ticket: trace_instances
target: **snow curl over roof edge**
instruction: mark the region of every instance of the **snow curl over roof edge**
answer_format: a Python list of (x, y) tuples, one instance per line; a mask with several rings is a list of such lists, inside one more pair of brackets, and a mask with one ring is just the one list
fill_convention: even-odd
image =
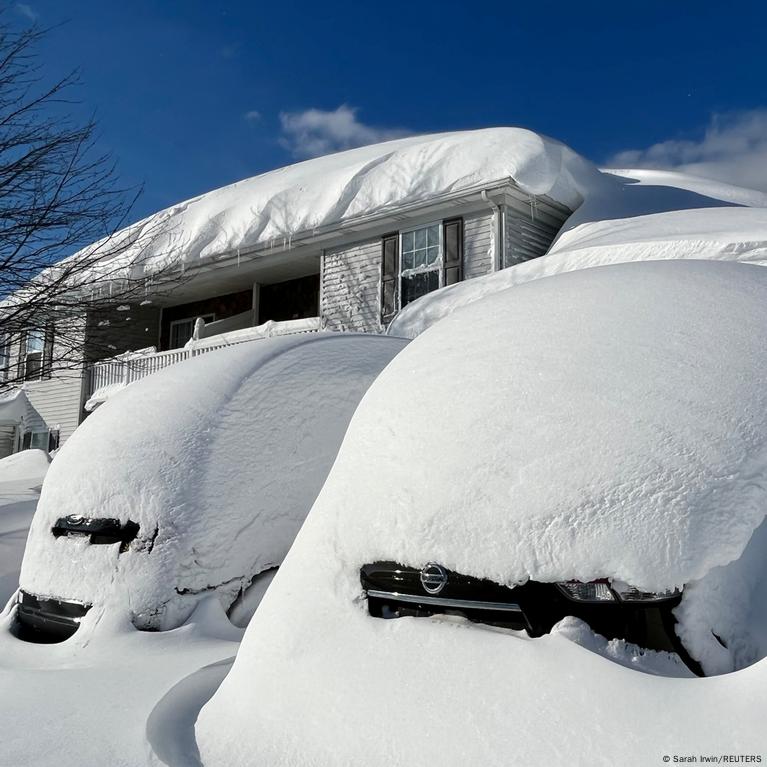
[(479, 130), (422, 135), (361, 147), (287, 166), (226, 186), (168, 208), (124, 230), (113, 239), (136, 242), (109, 260), (112, 270), (117, 262), (150, 274), (177, 260), (187, 264), (243, 249), (267, 248), (320, 228), (397, 210), (403, 206), (431, 202), (449, 194), (478, 190), (511, 180), (529, 195), (547, 196), (572, 210), (581, 204), (586, 190), (600, 183), (602, 177), (597, 168), (560, 142), (521, 128), (488, 128)]
[(675, 172), (622, 170), (605, 173), (602, 187), (589, 190), (580, 208), (568, 220), (546, 255), (485, 275), (436, 290), (407, 305), (394, 319), (387, 332), (398, 337), (414, 338), (436, 322), (462, 307), (493, 293), (534, 280), (576, 270), (636, 261), (682, 259), (739, 261), (762, 265), (767, 264), (767, 194)]

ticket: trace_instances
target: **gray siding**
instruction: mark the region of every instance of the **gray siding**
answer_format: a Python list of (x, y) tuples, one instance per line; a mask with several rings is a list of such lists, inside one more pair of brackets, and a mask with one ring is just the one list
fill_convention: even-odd
[(494, 243), (493, 234), (494, 218), (492, 212), (468, 215), (464, 217), (464, 248), (463, 269), (464, 279), (469, 279), (487, 274), (494, 270)]
[(112, 357), (127, 351), (134, 351), (152, 346), (159, 347), (161, 309), (152, 305), (143, 306), (131, 305), (128, 311), (119, 312), (115, 309), (98, 312), (90, 312), (87, 320), (84, 355), (87, 362)]
[(555, 216), (542, 212), (525, 214), (506, 206), (504, 216), (505, 224), (503, 266), (507, 267), (544, 255), (548, 250), (566, 218), (564, 214)]
[(12, 454), (14, 446), (15, 428), (11, 426), (0, 425), (0, 459)]
[(372, 239), (341, 248), (326, 251), (323, 258), (320, 299), (320, 314), (326, 329), (336, 331), (381, 332), (380, 314), (381, 238)]
[[(382, 239), (378, 237), (340, 248), (326, 250), (324, 255), (321, 284), (321, 316), (326, 328), (333, 331), (382, 332), (380, 309)], [(493, 217), (489, 212), (464, 216), (464, 280), (487, 273), (493, 269)]]

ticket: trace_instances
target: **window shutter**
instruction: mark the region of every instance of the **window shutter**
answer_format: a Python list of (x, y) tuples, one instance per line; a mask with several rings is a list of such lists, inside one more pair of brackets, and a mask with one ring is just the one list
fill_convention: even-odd
[(52, 373), (53, 352), (54, 338), (54, 326), (52, 322), (49, 322), (45, 329), (42, 365), (42, 373), (41, 378), (50, 378)]
[(443, 267), (443, 287), (462, 281), (463, 242), (462, 219), (456, 219), (443, 222), (443, 242), (444, 246)]
[(399, 255), (399, 235), (395, 233), (382, 237), (382, 259), (381, 321), (384, 326), (393, 318), (397, 311), (398, 299)]
[(25, 376), (26, 345), (27, 339), (27, 330), (22, 330), (19, 335), (19, 345), (17, 359), (17, 380), (23, 383)]

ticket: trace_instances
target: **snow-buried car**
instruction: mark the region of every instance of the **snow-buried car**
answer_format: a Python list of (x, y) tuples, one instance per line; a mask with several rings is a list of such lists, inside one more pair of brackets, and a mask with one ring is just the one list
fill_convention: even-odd
[(321, 333), (252, 342), (198, 356), (147, 377), (112, 397), (81, 425), (52, 462), (31, 528), (22, 566), (17, 611), (17, 632), (27, 639), (64, 639), (75, 631), (87, 612), (93, 621), (106, 610), (122, 610), (138, 628), (164, 630), (180, 625), (201, 599), (215, 593), (236, 623), (246, 622), (292, 542), (328, 473), (354, 409), (372, 381), (406, 343), (371, 335)]
[[(746, 667), (765, 657), (767, 462), (767, 269), (743, 264), (695, 261), (620, 264), (542, 279), (484, 298), (435, 324), (411, 343), (375, 381), (356, 411), (332, 470), (290, 553), (246, 632), (231, 672), (197, 719), (198, 744), (205, 765), (404, 765), (648, 763), (686, 747), (718, 754), (735, 744), (739, 753), (758, 753), (762, 747), (767, 660), (738, 673), (692, 682), (692, 674), (673, 652), (648, 650), (621, 638), (608, 641), (574, 618), (565, 618), (541, 636), (467, 621), (462, 616), (502, 623), (471, 611), (477, 605), (429, 603), (456, 578), (454, 599), (476, 600), (478, 584), (502, 603), (509, 591), (539, 584), (564, 602), (581, 588), (606, 597), (593, 611), (648, 595), (676, 603), (667, 631), (707, 676)], [(375, 616), (426, 615), (442, 612), (459, 614), (383, 620)]]

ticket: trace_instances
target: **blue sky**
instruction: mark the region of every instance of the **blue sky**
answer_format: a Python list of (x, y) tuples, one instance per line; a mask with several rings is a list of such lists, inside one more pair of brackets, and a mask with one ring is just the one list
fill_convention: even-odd
[(522, 125), (558, 138), (597, 162), (620, 161), (685, 168), (696, 165), (740, 183), (757, 173), (767, 179), (767, 92), (763, 41), (767, 20), (764, 3), (652, 2), (384, 2), (219, 2), (196, 0), (110, 2), (33, 0), (11, 5), (15, 23), (66, 24), (51, 31), (42, 50), (44, 73), (51, 78), (78, 66), (82, 70), (81, 110), (98, 114), (101, 146), (115, 154), (125, 183), (146, 185), (135, 215), (144, 214), (208, 190), (314, 154), (412, 132), (428, 132), (500, 125)]

